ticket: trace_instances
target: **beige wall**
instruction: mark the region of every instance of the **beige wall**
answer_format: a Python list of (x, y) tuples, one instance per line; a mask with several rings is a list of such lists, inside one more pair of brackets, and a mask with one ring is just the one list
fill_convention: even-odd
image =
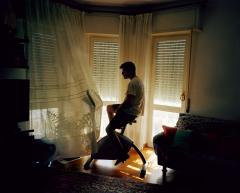
[(229, 1), (219, 0), (211, 0), (208, 4), (203, 22), (203, 31), (195, 35), (194, 42), (194, 56), (192, 61), (190, 86), (191, 94), (190, 92), (191, 102), (191, 112), (197, 114), (240, 120), (240, 40), (240, 15), (238, 10), (240, 9), (238, 1), (233, 0)]
[[(201, 22), (199, 19), (198, 10), (194, 8), (167, 10), (153, 13), (153, 33), (198, 28), (202, 22), (202, 32), (194, 32), (193, 37), (193, 44), (190, 74), (190, 112), (195, 114), (222, 118), (240, 120), (240, 35), (240, 15), (238, 11), (240, 9), (237, 0), (225, 1), (227, 0), (209, 0), (204, 12)], [(89, 13), (87, 16), (87, 32), (92, 33), (118, 34), (119, 20), (119, 14)]]
[[(161, 11), (162, 12), (154, 12), (153, 15), (153, 33), (155, 33), (169, 31), (183, 30), (188, 29), (195, 28), (197, 24), (197, 9), (193, 7), (189, 7), (191, 8), (185, 8)], [(120, 22), (119, 14), (103, 13), (94, 12), (90, 13), (86, 13), (86, 29), (87, 33), (97, 33), (114, 34), (118, 34), (119, 32), (119, 20)]]
[(172, 31), (176, 31), (190, 29), (195, 28), (197, 24), (197, 15), (198, 11), (197, 8), (191, 7), (187, 8), (181, 8), (168, 10), (162, 11), (157, 12), (153, 13), (153, 33), (166, 32)]
[(86, 13), (86, 29), (87, 33), (94, 33), (113, 34), (118, 34), (119, 32), (119, 16), (118, 14), (104, 13)]

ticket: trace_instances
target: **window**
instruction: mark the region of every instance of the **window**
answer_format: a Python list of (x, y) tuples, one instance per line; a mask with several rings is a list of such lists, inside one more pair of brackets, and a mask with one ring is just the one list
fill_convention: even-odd
[(58, 121), (58, 109), (56, 108), (50, 108), (48, 109), (39, 109), (31, 110), (30, 113), (30, 124), (31, 128), (34, 128), (34, 136), (37, 138), (42, 138), (48, 136), (46, 137), (55, 139), (58, 135), (57, 124), (56, 124)]
[(37, 32), (32, 34), (31, 47), (32, 52), (31, 53), (31, 76), (35, 78), (30, 79), (32, 80), (30, 81), (38, 82), (45, 86), (48, 85), (53, 86), (57, 85), (57, 80), (55, 75), (56, 71), (54, 63), (55, 54), (56, 50), (56, 38), (53, 34), (47, 33), (49, 34), (39, 33)]
[(178, 118), (178, 113), (186, 111), (187, 104), (188, 84), (189, 59), (190, 37), (190, 33), (185, 32), (180, 34), (160, 34), (153, 37), (153, 59), (154, 63), (153, 72), (153, 108), (154, 106), (153, 115), (153, 136), (158, 133), (161, 128), (161, 125), (165, 124), (170, 126), (174, 126)]
[(114, 36), (103, 36), (89, 35), (90, 49), (90, 63), (92, 67), (93, 77), (96, 83), (97, 88), (104, 105), (102, 114), (101, 127), (100, 137), (105, 135), (105, 128), (109, 121), (106, 112), (106, 105), (110, 103), (119, 103), (119, 87), (120, 83), (119, 72), (119, 45), (118, 38)]
[(31, 82), (31, 89), (38, 89), (39, 96), (37, 97), (31, 98), (30, 123), (30, 127), (34, 130), (34, 134), (36, 138), (41, 138), (47, 136), (50, 138), (53, 138), (57, 136), (57, 132), (56, 127), (53, 122), (49, 122), (49, 116), (59, 113), (57, 108), (45, 108), (44, 105), (39, 106), (35, 106), (34, 102), (41, 103), (41, 96), (47, 95), (43, 88), (49, 87), (47, 88), (54, 88), (57, 84), (56, 72), (56, 68), (54, 64), (54, 60), (56, 51), (56, 38), (54, 34), (48, 33), (33, 32), (32, 35), (31, 42), (30, 47), (31, 45), (30, 60), (31, 66), (30, 71), (31, 79), (30, 84)]

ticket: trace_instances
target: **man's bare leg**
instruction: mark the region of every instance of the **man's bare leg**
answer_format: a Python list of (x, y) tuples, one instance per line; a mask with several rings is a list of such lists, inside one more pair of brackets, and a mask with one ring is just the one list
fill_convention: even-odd
[(117, 110), (119, 106), (119, 104), (116, 104), (112, 105), (107, 105), (107, 112), (109, 120), (110, 122), (112, 120), (115, 115)]
[(110, 121), (111, 121), (115, 114), (114, 110), (112, 106), (113, 105), (107, 105), (107, 112), (109, 120)]

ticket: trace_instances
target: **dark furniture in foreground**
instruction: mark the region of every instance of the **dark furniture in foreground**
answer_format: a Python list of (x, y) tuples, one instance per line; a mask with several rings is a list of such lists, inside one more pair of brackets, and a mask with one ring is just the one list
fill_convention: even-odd
[(185, 113), (181, 113), (175, 127), (171, 127), (163, 126), (164, 131), (154, 136), (153, 141), (154, 149), (158, 159), (158, 164), (163, 166), (163, 173), (166, 177), (167, 167), (177, 170), (190, 171), (206, 174), (221, 174), (240, 175), (240, 123), (236, 121), (225, 120), (214, 118), (199, 116)]
[(5, 159), (3, 160), (6, 165), (14, 160), (18, 160), (17, 162), (21, 163), (22, 167), (32, 167), (33, 165), (46, 166), (49, 164), (55, 152), (55, 145), (41, 140), (39, 139), (35, 139), (31, 132), (33, 130), (26, 130), (24, 131), (18, 128), (18, 122), (24, 122), (29, 121), (29, 96), (30, 94), (29, 89), (30, 81), (26, 79), (0, 79), (0, 87), (1, 91), (0, 98), (0, 130), (1, 128), (0, 136), (1, 148), (2, 155)]
[(1, 148), (4, 153), (3, 155), (4, 159), (1, 161), (5, 161), (4, 165), (8, 166), (12, 168), (21, 166), (21, 168), (30, 169), (34, 168), (35, 167), (48, 167), (54, 157), (56, 149), (55, 145), (51, 143), (49, 143), (40, 139), (36, 139), (35, 140), (34, 135), (30, 134), (34, 131), (32, 130), (23, 130), (23, 131), (17, 128), (11, 129), (13, 128), (8, 127), (8, 130), (12, 132), (5, 133), (0, 137), (2, 144)]
[(18, 128), (16, 123), (11, 120), (7, 119), (3, 120), (1, 118), (1, 127), (0, 143), (1, 157), (0, 161), (1, 171), (0, 175), (2, 182), (1, 190), (7, 193), (24, 192), (29, 187), (38, 187), (39, 183), (43, 181), (47, 171), (49, 165), (53, 159), (55, 154), (56, 148), (54, 144), (48, 143), (39, 139), (35, 139), (31, 132), (34, 130), (29, 130), (23, 131)]

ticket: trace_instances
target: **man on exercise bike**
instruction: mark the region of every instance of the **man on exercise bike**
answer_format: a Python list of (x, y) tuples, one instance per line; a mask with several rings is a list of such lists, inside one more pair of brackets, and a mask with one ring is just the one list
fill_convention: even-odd
[(125, 80), (126, 79), (130, 79), (126, 93), (126, 95), (124, 101), (120, 104), (116, 104), (108, 105), (107, 108), (108, 117), (110, 122), (106, 128), (106, 130), (107, 134), (118, 149), (116, 150), (120, 152), (120, 156), (118, 160), (116, 161), (115, 165), (116, 165), (121, 162), (123, 162), (129, 158), (129, 155), (125, 152), (124, 148), (115, 132), (115, 128), (116, 129), (122, 128), (125, 125), (135, 120), (136, 116), (143, 115), (144, 107), (144, 86), (141, 80), (136, 74), (136, 68), (134, 63), (132, 62), (126, 62), (122, 64), (121, 63), (120, 69), (122, 69), (122, 74)]

